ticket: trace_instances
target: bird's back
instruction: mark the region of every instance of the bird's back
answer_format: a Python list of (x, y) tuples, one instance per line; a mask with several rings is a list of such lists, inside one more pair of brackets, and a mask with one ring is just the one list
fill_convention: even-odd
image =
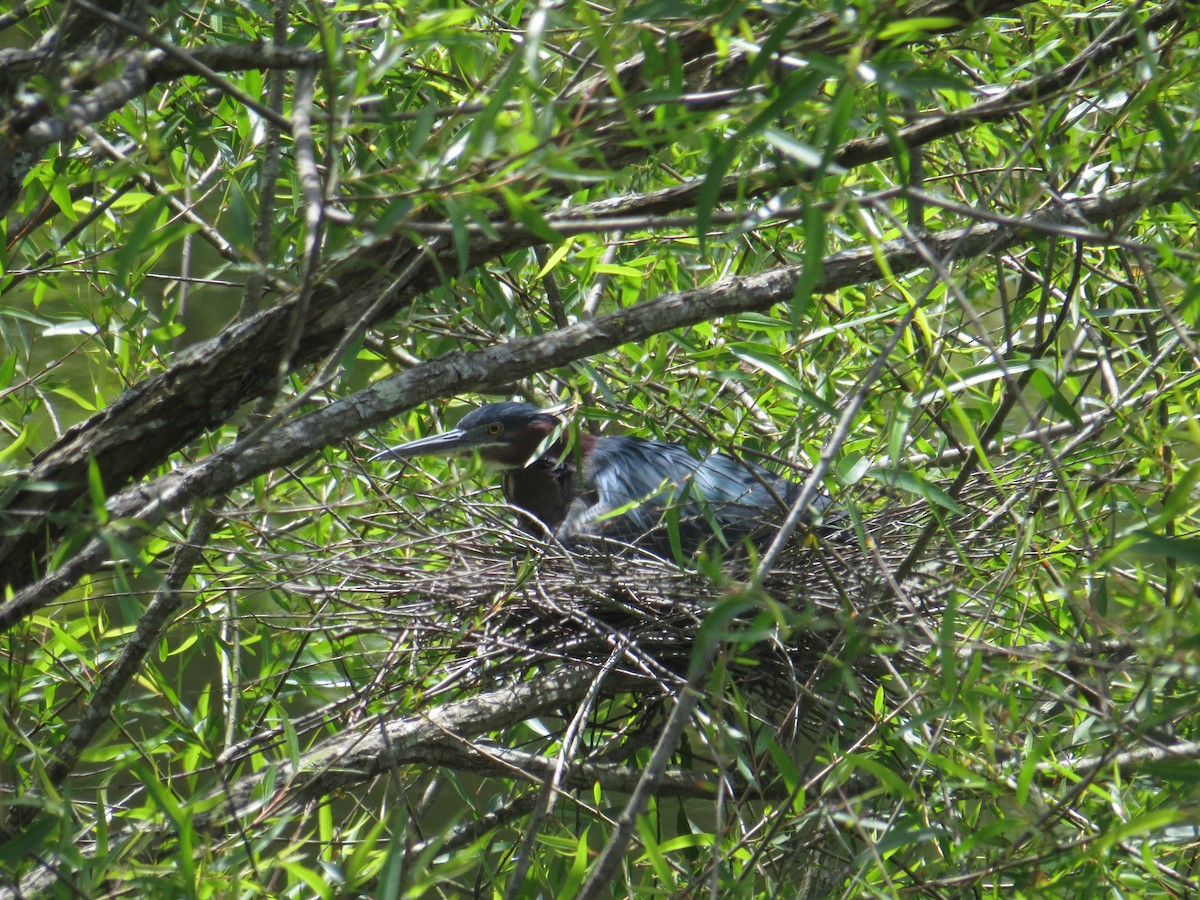
[[(715, 451), (699, 458), (682, 445), (631, 437), (598, 438), (584, 462), (583, 490), (557, 533), (566, 542), (579, 537), (603, 537), (644, 546), (657, 552), (669, 552), (671, 528), (677, 529), (683, 551), (689, 553), (715, 537), (719, 544), (735, 548), (745, 537), (753, 537), (779, 523), (800, 494), (801, 486), (754, 464)], [(812, 505), (822, 511), (830, 501), (822, 495)]]

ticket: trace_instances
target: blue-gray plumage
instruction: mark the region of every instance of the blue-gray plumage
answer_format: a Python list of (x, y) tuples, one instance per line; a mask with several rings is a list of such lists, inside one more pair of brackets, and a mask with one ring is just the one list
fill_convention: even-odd
[[(525, 403), (493, 403), (467, 414), (455, 429), (385, 450), (374, 459), (478, 453), (486, 462), (503, 470), (504, 493), (509, 502), (522, 511), (522, 527), (535, 532), (549, 532), (567, 546), (599, 538), (640, 546), (658, 553), (670, 553), (672, 530), (678, 537), (681, 551), (689, 555), (708, 542), (735, 548), (744, 540), (769, 536), (801, 493), (801, 486), (760, 466), (714, 451), (698, 457), (683, 445), (633, 437), (600, 437), (580, 432), (577, 449), (568, 448), (561, 421), (556, 414)], [(821, 494), (810, 508), (809, 524), (831, 504), (829, 498)]]

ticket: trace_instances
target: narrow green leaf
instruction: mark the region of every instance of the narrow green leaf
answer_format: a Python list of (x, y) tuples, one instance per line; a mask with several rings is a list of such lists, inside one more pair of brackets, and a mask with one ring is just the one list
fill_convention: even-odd
[(99, 466), (94, 457), (88, 456), (88, 485), (93, 509), (93, 513), (101, 524), (106, 524), (109, 518), (106, 506), (107, 496)]
[(577, 840), (575, 854), (567, 877), (560, 888), (560, 895), (566, 897), (574, 896), (582, 885), (588, 872), (590, 859), (588, 841), (589, 841), (590, 827), (584, 827)]
[(377, 889), (375, 895), (378, 900), (393, 900), (400, 897), (404, 881), (404, 862), (406, 854), (406, 839), (408, 831), (407, 814), (404, 805), (400, 804), (396, 808), (391, 825), (391, 836), (383, 862), (379, 872)]
[(517, 221), (524, 226), (536, 237), (553, 244), (559, 243), (562, 239), (546, 221), (539, 210), (520, 193), (511, 189), (505, 188), (502, 193), (509, 210)]
[(929, 34), (941, 32), (955, 27), (959, 24), (959, 20), (951, 17), (913, 17), (893, 22), (883, 27), (879, 33), (879, 39), (885, 41), (900, 38), (915, 40), (927, 37)]
[(916, 407), (924, 406), (932, 400), (960, 392), (970, 387), (1017, 375), (1033, 370), (1053, 371), (1054, 361), (1047, 359), (1006, 362), (1003, 368), (997, 364), (989, 364), (964, 370), (957, 381), (923, 391), (909, 401)]
[(644, 815), (637, 818), (637, 828), (644, 852), (644, 858), (649, 861), (657, 877), (662, 885), (666, 886), (674, 884), (675, 879), (670, 865), (658, 842), (653, 821), (649, 816)]
[(914, 472), (892, 469), (875, 468), (868, 472), (866, 476), (887, 485), (916, 495), (957, 515), (965, 514), (965, 510), (943, 490), (926, 481)]
[(1043, 735), (1034, 742), (1021, 767), (1017, 781), (1016, 804), (1022, 808), (1026, 805), (1034, 778), (1041, 762), (1046, 756), (1049, 749), (1060, 736), (1051, 733)]
[(1134, 533), (1142, 539), (1130, 547), (1128, 552), (1145, 557), (1166, 558), (1194, 565), (1200, 565), (1200, 538), (1169, 537), (1144, 530), (1140, 530)]

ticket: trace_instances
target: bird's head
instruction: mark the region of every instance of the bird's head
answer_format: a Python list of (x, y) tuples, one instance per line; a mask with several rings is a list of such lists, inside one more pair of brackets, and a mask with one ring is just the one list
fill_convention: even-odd
[(562, 423), (557, 413), (525, 403), (503, 402), (485, 405), (467, 414), (455, 428), (389, 448), (375, 455), (372, 459), (407, 459), (422, 456), (459, 456), (477, 452), (486, 463), (498, 468), (524, 468), (541, 455)]

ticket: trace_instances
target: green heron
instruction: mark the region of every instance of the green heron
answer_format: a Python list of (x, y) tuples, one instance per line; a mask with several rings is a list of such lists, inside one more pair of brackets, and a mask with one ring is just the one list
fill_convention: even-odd
[[(562, 419), (555, 412), (522, 402), (489, 403), (469, 413), (451, 430), (401, 444), (376, 454), (373, 459), (465, 455), (476, 451), (488, 465), (501, 469), (506, 500), (521, 511), (522, 527), (534, 533), (551, 533), (568, 548), (598, 538), (643, 547), (657, 553), (671, 553), (671, 530), (676, 532), (681, 550), (688, 555), (715, 538), (724, 546), (735, 547), (744, 539), (769, 536), (801, 493), (802, 486), (758, 466), (717, 451), (698, 456), (681, 444), (631, 437), (599, 437), (580, 431), (576, 452), (568, 447)], [(832, 503), (822, 494), (809, 506), (809, 525)]]

